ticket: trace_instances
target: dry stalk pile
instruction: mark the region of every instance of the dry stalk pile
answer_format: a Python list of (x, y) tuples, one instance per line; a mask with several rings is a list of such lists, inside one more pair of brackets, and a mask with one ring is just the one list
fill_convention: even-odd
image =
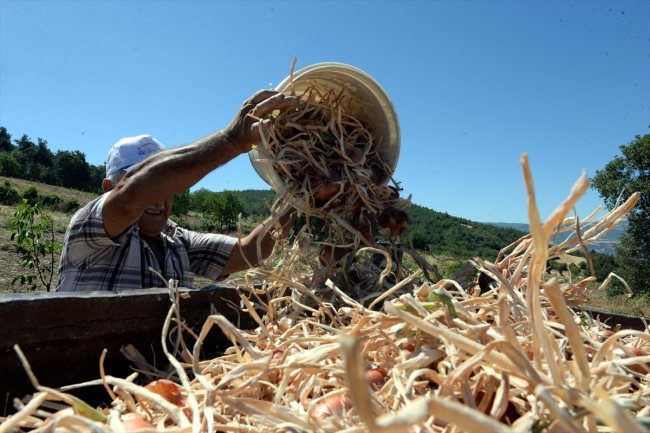
[[(567, 217), (575, 202), (585, 191), (588, 183), (584, 175), (556, 211), (542, 225), (536, 208), (532, 181), (525, 156), (522, 162), (528, 192), (531, 234), (504, 249), (494, 264), (477, 259), (477, 267), (493, 276), (497, 283), (486, 293), (444, 279), (434, 283), (410, 277), (400, 280), (386, 293), (356, 300), (333, 282), (334, 272), (314, 278), (315, 253), (309, 254), (309, 236), (297, 236), (295, 242), (283, 249), (281, 260), (275, 267), (256, 271), (265, 284), (260, 290), (243, 281), (239, 289), (245, 308), (261, 325), (254, 331), (241, 331), (219, 314), (209, 317), (192, 350), (184, 350), (182, 363), (166, 352), (176, 372), (170, 381), (159, 379), (145, 386), (136, 385), (136, 373), (125, 380), (101, 374), (113, 404), (105, 409), (93, 409), (63, 393), (41, 386), (31, 377), (38, 391), (20, 411), (0, 424), (0, 433), (22, 425), (41, 431), (109, 432), (142, 428), (181, 432), (376, 432), (636, 432), (647, 431), (650, 424), (650, 336), (647, 331), (611, 330), (605, 325), (568, 307), (581, 304), (590, 279), (574, 283), (542, 282), (545, 260), (588, 245), (616, 225), (639, 199), (637, 194), (600, 219)], [(215, 323), (234, 343), (221, 358), (199, 360), (202, 339)], [(74, 408), (52, 415), (42, 409), (48, 401), (62, 401)], [(547, 240), (564, 232), (570, 235), (558, 245), (549, 249)], [(177, 303), (170, 310), (163, 332), (163, 347), (175, 311)], [(138, 368), (154, 378), (159, 373), (143, 364)], [(369, 303), (378, 304), (384, 298), (388, 299), (379, 312)], [(354, 254), (364, 256), (363, 247)]]
[[(265, 162), (272, 164), (284, 184), (271, 210), (276, 217), (295, 204), (303, 208), (307, 223), (291, 243), (280, 241), (280, 253), (237, 283), (243, 307), (260, 325), (255, 331), (241, 331), (220, 314), (210, 315), (191, 350), (181, 338), (181, 361), (166, 349), (173, 317), (180, 324), (178, 293), (170, 282), (175, 299), (163, 328), (161, 341), (174, 373), (170, 376), (146, 364), (132, 346), (124, 351), (150, 383), (144, 385), (136, 372), (125, 380), (99, 372), (112, 404), (98, 410), (64, 392), (41, 386), (23, 357), (23, 362), (37, 391), (27, 402), (16, 401), (19, 412), (0, 423), (0, 433), (21, 427), (38, 432), (115, 432), (119, 431), (220, 432), (559, 432), (647, 432), (650, 425), (650, 335), (646, 332), (615, 330), (568, 307), (584, 304), (586, 288), (591, 279), (561, 285), (555, 280), (541, 280), (546, 260), (585, 247), (615, 226), (638, 201), (637, 194), (600, 219), (566, 217), (588, 186), (583, 175), (566, 199), (543, 225), (538, 216), (526, 156), (522, 161), (528, 194), (531, 234), (502, 250), (494, 264), (477, 259), (475, 266), (497, 282), (484, 294), (475, 286), (464, 287), (452, 280), (428, 278), (437, 269), (411, 250), (399, 248), (395, 242), (410, 222), (403, 208), (411, 201), (399, 198), (399, 187), (382, 186), (380, 180), (394, 173), (379, 155), (379, 141), (354, 114), (352, 97), (345, 92), (335, 93), (315, 82), (301, 95), (300, 107), (273, 114), (273, 126), (257, 149)], [(199, 359), (203, 339), (215, 324), (234, 344), (220, 357), (208, 361)], [(396, 259), (398, 251), (409, 253), (421, 269), (409, 276)], [(309, 216), (324, 218), (327, 240), (315, 243)], [(387, 249), (374, 243), (377, 226), (384, 229), (392, 247)], [(547, 242), (565, 232), (570, 236), (552, 248)], [(45, 410), (66, 407), (55, 414)]]

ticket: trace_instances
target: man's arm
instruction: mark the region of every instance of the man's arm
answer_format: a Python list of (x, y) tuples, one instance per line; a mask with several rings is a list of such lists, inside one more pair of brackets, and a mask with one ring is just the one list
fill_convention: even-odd
[(263, 90), (258, 92), (245, 102), (233, 120), (227, 127), (189, 145), (160, 152), (148, 158), (130, 170), (111, 192), (104, 203), (103, 216), (104, 228), (110, 239), (117, 236), (137, 221), (148, 206), (157, 203), (162, 203), (166, 198), (187, 190), (211, 171), (250, 150), (252, 146), (260, 140), (259, 127), (266, 128), (270, 127), (270, 120), (256, 121), (255, 118), (259, 118), (272, 111), (297, 105), (298, 97), (287, 97), (273, 90)]
[[(247, 236), (241, 239), (238, 245), (235, 245), (227, 262), (226, 265), (222, 271), (222, 275), (227, 275), (249, 269), (249, 266), (246, 260), (247, 259), (251, 266), (255, 267), (259, 265), (257, 249), (258, 239), (262, 236), (260, 241), (261, 243), (262, 259), (266, 258), (271, 254), (275, 241), (271, 234), (272, 228), (267, 230), (272, 223), (272, 218), (268, 218), (257, 227)], [(297, 209), (291, 209), (277, 219), (281, 226), (279, 233), (280, 238), (285, 238), (288, 234), (298, 214)]]

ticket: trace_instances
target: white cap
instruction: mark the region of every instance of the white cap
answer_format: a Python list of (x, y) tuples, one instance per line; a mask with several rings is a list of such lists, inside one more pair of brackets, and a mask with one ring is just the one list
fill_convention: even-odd
[(123, 138), (116, 143), (109, 151), (106, 163), (106, 175), (107, 177), (117, 170), (123, 170), (128, 171), (135, 165), (152, 155), (166, 149), (159, 141), (149, 135), (139, 135), (139, 136)]

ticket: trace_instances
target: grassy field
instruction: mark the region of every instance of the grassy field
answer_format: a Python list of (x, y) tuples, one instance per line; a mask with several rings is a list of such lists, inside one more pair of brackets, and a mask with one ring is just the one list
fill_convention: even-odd
[[(10, 224), (10, 220), (18, 207), (12, 206), (0, 206), (0, 293), (8, 293), (24, 291), (20, 285), (11, 286), (11, 281), (15, 275), (26, 274), (25, 270), (20, 268), (18, 255), (11, 246), (11, 234), (7, 229)], [(621, 314), (650, 317), (650, 298), (636, 297), (628, 299), (608, 297), (604, 291), (594, 292), (589, 295), (590, 303), (585, 307)], [(35, 186), (40, 195), (46, 195), (55, 194), (64, 200), (77, 199), (81, 206), (96, 198), (96, 194), (86, 193), (59, 187), (0, 176), (0, 182), (9, 181), (21, 194), (28, 186)], [(453, 257), (425, 256), (428, 261), (436, 265), (443, 277), (449, 277), (465, 263)], [(64, 234), (71, 215), (60, 212), (49, 212), (54, 221), (56, 242), (62, 243)], [(190, 213), (186, 218), (191, 228), (196, 229), (200, 228), (201, 214)], [(245, 235), (260, 222), (257, 217), (243, 221), (243, 231)], [(562, 282), (569, 282), (569, 277), (568, 271), (561, 275), (553, 271), (548, 277), (555, 276)], [(198, 288), (211, 284), (209, 280), (197, 278), (194, 286)], [(417, 267), (414, 261), (406, 255), (404, 261), (405, 266), (412, 269)], [(578, 264), (583, 258), (567, 256), (565, 262)], [(575, 278), (579, 280), (587, 275), (582, 274)], [(237, 237), (237, 232), (225, 233)], [(59, 274), (55, 270), (54, 282)], [(600, 284), (593, 284), (594, 289)], [(58, 265), (58, 254), (55, 261)]]

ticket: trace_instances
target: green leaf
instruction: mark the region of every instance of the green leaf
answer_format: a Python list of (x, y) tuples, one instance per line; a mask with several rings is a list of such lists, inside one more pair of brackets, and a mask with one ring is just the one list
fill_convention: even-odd
[(435, 289), (429, 294), (428, 299), (431, 302), (441, 302), (446, 308), (452, 318), (458, 318), (458, 316), (454, 306), (450, 295), (442, 289), (438, 288), (439, 289)]
[(93, 421), (100, 422), (105, 422), (108, 418), (100, 412), (93, 408), (82, 400), (75, 396), (68, 394), (64, 394), (73, 402), (73, 406), (77, 413)]

